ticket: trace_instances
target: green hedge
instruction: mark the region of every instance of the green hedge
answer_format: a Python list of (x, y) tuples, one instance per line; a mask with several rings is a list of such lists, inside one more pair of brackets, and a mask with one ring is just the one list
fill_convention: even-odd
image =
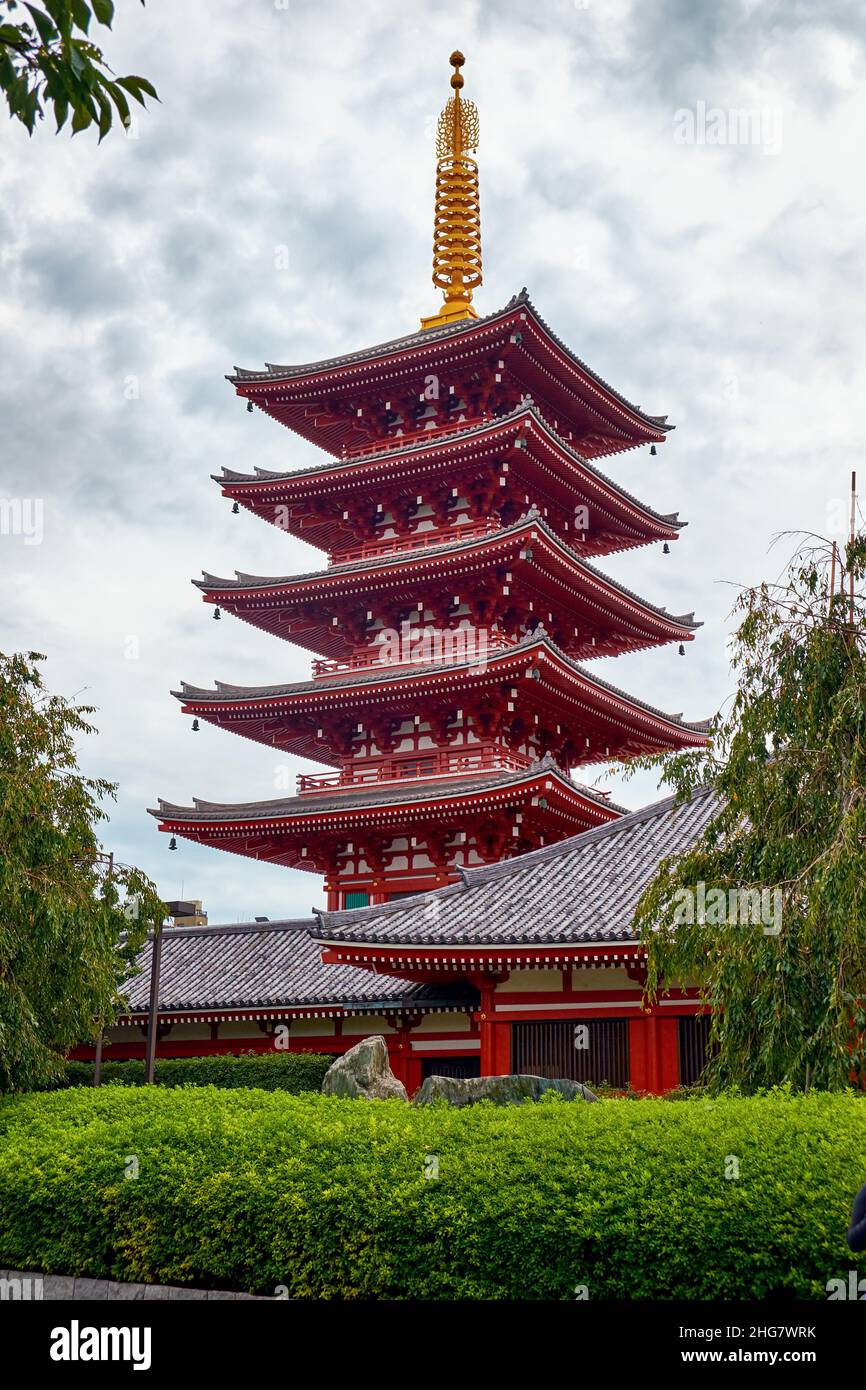
[[(286, 1091), (293, 1094), (320, 1090), (323, 1077), (334, 1059), (326, 1055), (299, 1053), (294, 1054), (277, 1052), (261, 1054), (249, 1053), (238, 1055), (227, 1054), (202, 1057), (156, 1059), (155, 1078), (157, 1084), (166, 1087), (193, 1085), (233, 1089), (239, 1087)], [(104, 1084), (117, 1083), (127, 1086), (144, 1085), (144, 1061), (103, 1061), (102, 1078)], [(65, 1065), (65, 1078), (58, 1083), (60, 1087), (93, 1086), (94, 1062), (68, 1061)]]
[[(586, 1285), (590, 1299), (824, 1298), (826, 1282), (856, 1266), (844, 1237), (853, 1196), (866, 1177), (866, 1099), (849, 1095), (715, 1099), (676, 1104), (654, 1099), (583, 1104), (557, 1100), (510, 1109), (486, 1105), (458, 1110), (260, 1092), (107, 1088), (10, 1097), (0, 1103), (0, 1267), (246, 1290), (301, 1298), (572, 1299)], [(426, 1155), (438, 1155), (439, 1180), (424, 1178)]]

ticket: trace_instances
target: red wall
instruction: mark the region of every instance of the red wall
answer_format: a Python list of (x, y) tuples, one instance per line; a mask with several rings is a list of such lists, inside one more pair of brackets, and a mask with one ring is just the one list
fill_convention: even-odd
[[(420, 1084), (423, 1057), (478, 1055), (478, 1050), (466, 1048), (467, 1036), (480, 1040), (481, 1075), (505, 1075), (511, 1070), (511, 1018), (496, 1017), (490, 1007), (493, 998), (487, 998), (489, 1012), (481, 1008), (471, 1034), (424, 1034), (424, 1041), (450, 1040), (453, 1048), (418, 1050), (411, 1048), (411, 1031), (385, 1036), (392, 1068), (411, 1094)], [(629, 1013), (630, 1086), (635, 1091), (661, 1094), (679, 1085), (678, 1017), (656, 1013), (637, 1015), (623, 1006), (620, 1016)], [(157, 1044), (157, 1057), (186, 1057), (249, 1052), (266, 1053), (274, 1050), (273, 1038), (261, 1033), (245, 1038), (206, 1040), (172, 1040), (170, 1032)], [(360, 1035), (343, 1036), (337, 1035), (290, 1040), (289, 1051), (340, 1055), (360, 1040)], [(126, 1040), (105, 1045), (103, 1060), (143, 1059), (146, 1041), (137, 1027), (129, 1027)], [(589, 1021), (593, 1016), (584, 1010), (577, 1016), (566, 1007), (544, 1016)], [(93, 1060), (93, 1047), (77, 1047), (68, 1054), (74, 1059)], [(602, 1017), (614, 1017), (614, 1012), (607, 1008)], [(683, 1013), (695, 1012), (684, 1002)]]

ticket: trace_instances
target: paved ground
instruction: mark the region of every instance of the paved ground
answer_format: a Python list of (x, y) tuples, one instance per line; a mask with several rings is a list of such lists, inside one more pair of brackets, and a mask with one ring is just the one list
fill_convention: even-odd
[(151, 1285), (140, 1283), (123, 1283), (106, 1280), (54, 1275), (44, 1275), (32, 1272), (0, 1269), (0, 1300), (92, 1301), (213, 1300), (247, 1300), (256, 1296), (236, 1292), (201, 1289), (179, 1286)]

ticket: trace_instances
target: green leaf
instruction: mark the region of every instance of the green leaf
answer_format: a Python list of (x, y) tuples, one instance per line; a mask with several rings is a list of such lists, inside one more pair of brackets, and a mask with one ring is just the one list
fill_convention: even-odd
[(46, 46), (58, 37), (58, 32), (54, 24), (44, 12), (28, 2), (26, 6), (32, 17), (42, 43)]
[(113, 114), (111, 104), (103, 92), (97, 90), (94, 95), (100, 111), (98, 124), (99, 132), (99, 144), (111, 128)]
[(16, 74), (7, 89), (7, 99), (11, 113), (21, 119), (24, 106), (29, 90), (27, 80), (21, 74)]
[(76, 26), (85, 33), (88, 32), (91, 15), (90, 5), (84, 0), (71, 0), (72, 15)]
[(77, 133), (87, 128), (92, 123), (93, 118), (83, 104), (76, 106), (72, 122), (72, 129), (73, 133)]
[(50, 14), (62, 36), (67, 39), (69, 31), (70, 12), (66, 0), (44, 0), (46, 10)]
[(0, 86), (6, 90), (16, 79), (16, 74), (14, 66), (8, 55), (5, 51), (0, 50)]
[(92, 0), (94, 13), (98, 21), (105, 26), (110, 28), (114, 15), (114, 5), (112, 0)]
[(144, 107), (145, 103), (141, 91), (159, 101), (156, 90), (148, 80), (137, 76), (130, 75), (116, 79), (118, 83), (131, 93), (136, 100)]
[(76, 75), (81, 83), (91, 91), (95, 88), (100, 78), (99, 67), (95, 64), (102, 61), (102, 55), (84, 40), (76, 42), (73, 46), (80, 60), (80, 68), (76, 69)]
[(104, 87), (113, 100), (125, 128), (129, 126), (131, 122), (130, 110), (125, 97), (118, 84), (105, 80)]
[(34, 87), (28, 91), (22, 104), (20, 117), (31, 135), (35, 126), (36, 118), (40, 111), (38, 88)]

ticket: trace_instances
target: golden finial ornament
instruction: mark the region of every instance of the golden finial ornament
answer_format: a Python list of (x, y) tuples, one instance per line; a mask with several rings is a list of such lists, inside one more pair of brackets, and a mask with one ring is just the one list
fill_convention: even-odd
[(438, 312), (421, 320), (422, 330), (478, 316), (471, 303), (473, 290), (482, 284), (482, 271), (478, 167), (471, 155), (478, 149), (479, 119), (475, 104), (460, 97), (464, 79), (460, 71), (465, 61), (463, 54), (456, 50), (449, 59), (454, 71), (450, 80), (453, 94), (439, 116), (436, 134), (437, 173), (434, 230), (433, 283), (443, 291), (444, 304)]

